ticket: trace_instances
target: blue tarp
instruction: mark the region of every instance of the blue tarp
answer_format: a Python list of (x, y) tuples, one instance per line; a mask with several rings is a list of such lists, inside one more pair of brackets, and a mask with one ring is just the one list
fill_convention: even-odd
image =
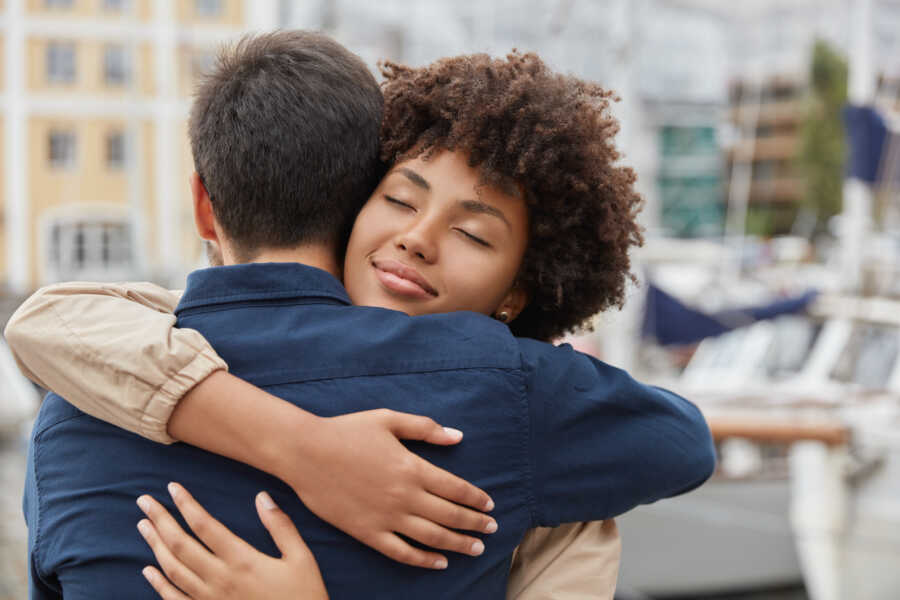
[(648, 284), (648, 288), (642, 330), (642, 337), (652, 339), (661, 345), (682, 345), (695, 343), (707, 337), (712, 337), (761, 320), (771, 319), (781, 315), (802, 312), (819, 293), (815, 291), (809, 291), (801, 295), (776, 301), (765, 305), (740, 308), (708, 314), (688, 306), (653, 284)]
[(859, 179), (871, 184), (876, 182), (879, 175), (878, 171), (887, 135), (887, 128), (884, 120), (875, 108), (864, 106), (856, 106), (847, 104), (843, 109), (843, 115), (848, 147), (848, 153), (846, 167), (847, 176)]

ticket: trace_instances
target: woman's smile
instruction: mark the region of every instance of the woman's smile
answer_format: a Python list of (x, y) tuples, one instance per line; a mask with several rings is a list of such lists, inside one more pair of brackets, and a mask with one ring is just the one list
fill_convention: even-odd
[(414, 299), (430, 299), (440, 295), (417, 270), (393, 259), (372, 258), (371, 264), (376, 276), (383, 287), (389, 292), (405, 298)]

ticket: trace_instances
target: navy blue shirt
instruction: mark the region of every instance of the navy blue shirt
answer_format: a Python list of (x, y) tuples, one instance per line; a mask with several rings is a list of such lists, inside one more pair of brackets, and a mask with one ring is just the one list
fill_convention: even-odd
[(389, 560), (312, 515), (286, 485), (261, 471), (185, 444), (162, 446), (88, 416), (51, 393), (43, 403), (32, 437), (24, 504), (28, 526), (33, 598), (101, 599), (157, 597), (139, 572), (155, 560), (134, 527), (142, 516), (134, 500), (147, 491), (173, 510), (164, 489), (168, 481), (182, 482), (212, 515), (260, 550), (277, 556), (277, 549), (253, 512), (254, 494), (266, 489), (294, 521), (317, 558), (333, 600), (369, 598), (503, 598), (512, 551), (529, 528), (613, 517), (641, 504), (689, 490), (708, 478), (715, 464), (711, 438), (702, 416), (692, 404), (669, 392), (635, 382), (628, 374), (570, 349), (513, 337), (506, 326), (485, 316), (467, 312), (417, 317), (379, 308), (353, 307), (340, 283), (324, 271), (296, 264), (253, 264), (205, 269), (192, 273), (177, 312), (178, 326), (199, 330), (227, 362), (232, 373), (318, 415), (329, 416), (383, 407), (424, 415), (466, 432), (463, 443), (450, 447), (409, 444), (421, 456), (486, 490), (495, 501), (499, 532), (486, 537), (486, 552), (478, 558), (450, 554), (449, 568), (442, 572), (413, 568)]

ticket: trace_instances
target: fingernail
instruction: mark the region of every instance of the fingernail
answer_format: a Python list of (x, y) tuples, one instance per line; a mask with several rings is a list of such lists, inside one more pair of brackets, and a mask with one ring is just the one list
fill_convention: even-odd
[(149, 511), (149, 506), (150, 506), (148, 498), (146, 496), (142, 496), (137, 499), (137, 504), (142, 511), (146, 513)]
[(485, 510), (487, 511), (491, 511), (494, 509), (495, 505), (492, 499), (488, 499), (488, 500), (485, 505)]
[(444, 430), (448, 435), (457, 440), (462, 439), (463, 435), (462, 431), (452, 428), (447, 427), (443, 427)]
[(268, 510), (272, 510), (277, 508), (277, 506), (273, 500), (267, 492), (263, 491), (258, 494), (258, 498), (259, 502), (263, 509)]
[(484, 552), (485, 546), (481, 541), (477, 541), (472, 544), (471, 549), (471, 555), (476, 556), (480, 555)]
[(167, 486), (168, 491), (173, 500), (177, 500), (177, 497), (180, 491), (179, 487), (175, 482), (170, 482)]
[(146, 520), (142, 520), (138, 522), (137, 527), (141, 534), (146, 536), (148, 532), (148, 523)]
[(156, 581), (156, 573), (148, 566), (142, 570), (143, 577), (150, 581)]
[(498, 530), (498, 526), (497, 522), (492, 520), (488, 522), (484, 529), (485, 533), (493, 533), (497, 531)]
[(433, 565), (435, 569), (446, 569), (448, 565), (448, 564), (447, 560), (443, 558), (439, 558), (434, 561)]

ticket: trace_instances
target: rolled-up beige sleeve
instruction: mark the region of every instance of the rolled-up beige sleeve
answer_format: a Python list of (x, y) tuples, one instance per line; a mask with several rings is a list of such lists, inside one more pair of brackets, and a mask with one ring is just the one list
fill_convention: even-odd
[(507, 586), (507, 600), (613, 600), (615, 591), (621, 554), (621, 543), (615, 521), (609, 519), (604, 521), (565, 524), (554, 528), (535, 528), (526, 533), (513, 558)]
[(38, 385), (57, 393), (86, 413), (154, 441), (168, 444), (175, 441), (167, 432), (167, 423), (178, 401), (195, 385), (217, 370), (228, 367), (196, 330), (175, 328), (174, 310), (181, 292), (167, 290), (151, 283), (112, 284), (73, 282), (43, 287), (22, 304), (7, 324), (5, 337), (22, 372)]

